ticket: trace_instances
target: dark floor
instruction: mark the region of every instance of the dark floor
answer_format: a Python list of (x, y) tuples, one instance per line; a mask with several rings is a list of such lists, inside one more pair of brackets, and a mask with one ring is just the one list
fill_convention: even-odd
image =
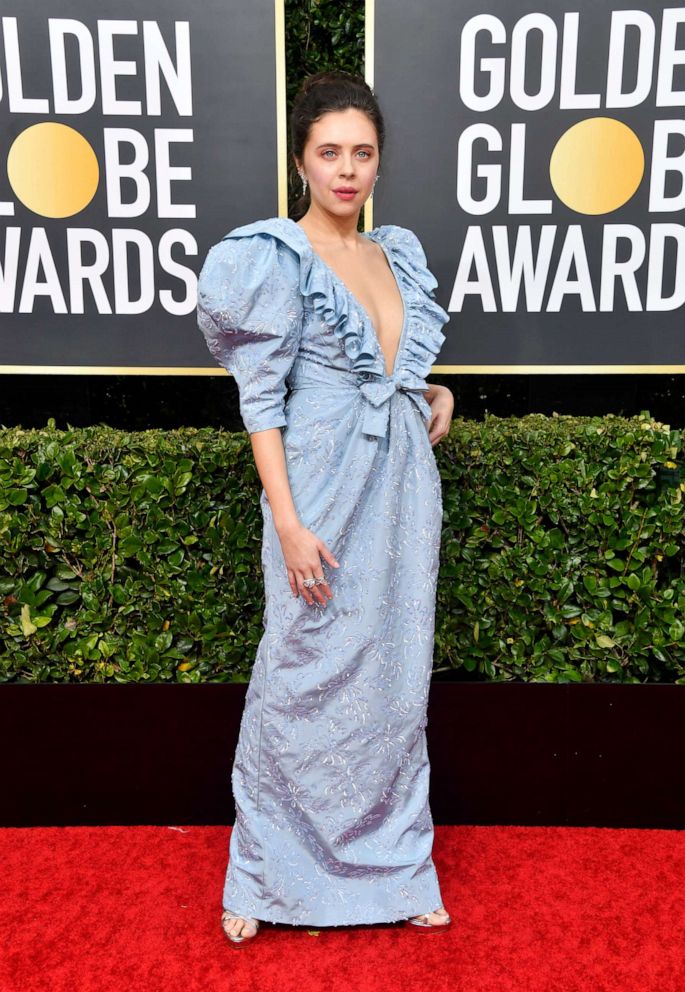
[[(244, 429), (238, 413), (237, 384), (231, 375), (203, 376), (81, 376), (83, 375), (0, 375), (0, 426), (43, 427), (52, 416), (58, 429), (99, 424), (130, 430), (187, 426), (221, 426), (235, 431)], [(655, 374), (577, 375), (431, 375), (428, 380), (450, 386), (455, 396), (455, 415), (480, 421), (486, 412), (500, 416), (521, 416), (528, 413), (635, 416), (645, 409), (657, 420), (679, 429), (685, 425), (685, 376)]]

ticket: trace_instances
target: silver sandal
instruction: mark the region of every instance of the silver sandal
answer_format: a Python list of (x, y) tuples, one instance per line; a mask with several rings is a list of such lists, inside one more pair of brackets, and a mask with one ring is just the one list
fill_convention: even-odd
[[(248, 943), (256, 937), (259, 931), (260, 921), (254, 918), (240, 915), (228, 910), (223, 910), (221, 917), (222, 930), (232, 946), (240, 946)], [(235, 935), (229, 934), (226, 930), (224, 924), (230, 919), (241, 919), (254, 926), (254, 933), (243, 934)]]
[[(436, 933), (444, 931), (450, 928), (452, 924), (452, 918), (447, 912), (444, 923), (433, 924), (429, 923), (427, 918), (429, 914), (422, 914), (418, 916), (411, 917), (404, 921), (406, 927), (422, 928), (417, 932), (426, 933)], [(439, 908), (444, 910), (444, 907)]]

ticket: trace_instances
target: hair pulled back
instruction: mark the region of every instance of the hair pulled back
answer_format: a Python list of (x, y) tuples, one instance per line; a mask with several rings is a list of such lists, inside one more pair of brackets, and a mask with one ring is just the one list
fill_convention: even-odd
[[(312, 125), (328, 112), (343, 111), (349, 108), (358, 109), (367, 115), (375, 127), (379, 152), (379, 160), (381, 159), (385, 136), (384, 120), (377, 100), (372, 90), (362, 76), (342, 70), (327, 70), (306, 77), (295, 98), (290, 116), (291, 165), (289, 178), (292, 188), (301, 189), (301, 182), (295, 162), (295, 156), (302, 163), (304, 149), (310, 134)], [(310, 205), (310, 189), (308, 185), (306, 192), (296, 200), (290, 213), (291, 218), (298, 221), (307, 211)]]

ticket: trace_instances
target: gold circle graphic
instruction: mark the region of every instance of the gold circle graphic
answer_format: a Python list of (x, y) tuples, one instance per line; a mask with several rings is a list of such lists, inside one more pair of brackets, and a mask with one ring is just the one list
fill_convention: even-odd
[(558, 140), (550, 158), (550, 177), (553, 188), (559, 199), (570, 208), (580, 213), (594, 215), (611, 212), (626, 203), (636, 191), (644, 173), (644, 153), (637, 135), (624, 123), (608, 117), (595, 117), (579, 122), (568, 129)]
[(55, 122), (42, 122), (27, 128), (16, 137), (9, 150), (7, 165), (8, 179), (14, 194), (21, 203), (36, 214), (52, 218), (62, 218), (72, 216), (85, 208), (95, 195), (99, 180), (99, 165), (93, 148), (79, 132), (67, 125)]

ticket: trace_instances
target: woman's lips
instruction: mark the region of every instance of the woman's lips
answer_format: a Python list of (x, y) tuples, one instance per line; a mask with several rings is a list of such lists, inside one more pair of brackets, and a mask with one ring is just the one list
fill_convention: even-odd
[(350, 192), (339, 190), (333, 190), (334, 194), (340, 198), (345, 200), (349, 200), (353, 198), (356, 194), (356, 190), (348, 191)]

